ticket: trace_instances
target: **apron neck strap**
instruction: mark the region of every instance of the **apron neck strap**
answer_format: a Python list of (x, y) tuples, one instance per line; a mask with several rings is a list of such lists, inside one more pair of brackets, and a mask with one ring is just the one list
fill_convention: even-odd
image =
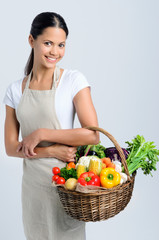
[(31, 79), (32, 73), (32, 69), (28, 77), (28, 79), (26, 83), (25, 89), (28, 89), (29, 88), (29, 84)]
[[(60, 74), (60, 70), (59, 66), (56, 66), (54, 72), (53, 77), (53, 81), (52, 88), (50, 89), (56, 88), (59, 80)], [(29, 84), (32, 76), (32, 69), (28, 77), (28, 80), (27, 80), (25, 88), (28, 89), (29, 88)]]
[(60, 70), (59, 66), (56, 66), (54, 72), (53, 76), (53, 80), (52, 89), (57, 87), (58, 82), (59, 80), (60, 74)]

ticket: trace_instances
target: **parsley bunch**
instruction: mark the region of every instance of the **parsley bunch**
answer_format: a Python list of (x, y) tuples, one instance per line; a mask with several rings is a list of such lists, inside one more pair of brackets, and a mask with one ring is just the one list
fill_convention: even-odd
[(61, 168), (60, 172), (60, 176), (64, 178), (66, 180), (70, 178), (76, 178), (77, 180), (77, 174), (76, 169), (72, 168), (71, 169), (67, 169), (66, 167), (62, 168)]

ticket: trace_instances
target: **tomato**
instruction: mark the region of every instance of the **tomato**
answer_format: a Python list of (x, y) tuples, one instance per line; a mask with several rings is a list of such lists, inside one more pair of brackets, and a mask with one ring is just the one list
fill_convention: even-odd
[(59, 177), (56, 182), (58, 184), (64, 184), (65, 183), (65, 179), (63, 177)]
[(56, 175), (60, 173), (60, 168), (56, 167), (52, 168), (52, 171), (54, 175)]
[(53, 176), (52, 177), (52, 181), (55, 181), (56, 182), (60, 176), (59, 175), (55, 175)]

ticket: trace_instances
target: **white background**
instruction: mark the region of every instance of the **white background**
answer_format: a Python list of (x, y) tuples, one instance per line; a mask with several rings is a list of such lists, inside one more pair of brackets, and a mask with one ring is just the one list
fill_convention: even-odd
[[(17, 159), (6, 156), (3, 141), (3, 129), (5, 114), (5, 107), (2, 102), (7, 86), (12, 82), (17, 80), (23, 77), (23, 71), (30, 52), (30, 47), (28, 43), (28, 37), (32, 20), (38, 13), (46, 11), (53, 11), (62, 15), (66, 21), (70, 32), (67, 41), (67, 45), (66, 54), (60, 65), (64, 68), (80, 70), (87, 78), (92, 87), (92, 97), (98, 116), (99, 122), (99, 126), (105, 129), (113, 135), (122, 147), (126, 146), (125, 141), (130, 140), (138, 134), (143, 135), (147, 141), (154, 141), (159, 149), (159, 113), (158, 108), (159, 96), (158, 92), (159, 86), (159, 33), (158, 29), (159, 23), (159, 2), (154, 0), (98, 0), (100, 1), (87, 0), (33, 1), (29, 0), (25, 2), (18, 0), (12, 1), (5, 1), (1, 7), (0, 21), (1, 25), (0, 50), (1, 55), (0, 60), (1, 64), (0, 77), (1, 86), (0, 91), (0, 136), (1, 140), (0, 155), (0, 187), (1, 191), (0, 198), (0, 239), (8, 240), (12, 239), (21, 240), (25, 239), (23, 229), (21, 215), (21, 190), (22, 168), (22, 159)], [(159, 235), (158, 231), (159, 225), (158, 217), (159, 215), (159, 171), (154, 172), (153, 177), (143, 175), (141, 171), (138, 171), (132, 198), (126, 209), (116, 216), (106, 221), (93, 223), (87, 223), (87, 240), (105, 239), (138, 240), (159, 240)], [(101, 136), (102, 143), (106, 146), (112, 146), (111, 142), (107, 140), (105, 136)], [(77, 118), (74, 126), (78, 126)]]

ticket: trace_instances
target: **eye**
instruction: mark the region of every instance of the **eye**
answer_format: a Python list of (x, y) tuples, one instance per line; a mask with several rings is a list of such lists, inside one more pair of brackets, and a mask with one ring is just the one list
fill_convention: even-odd
[(61, 48), (65, 47), (65, 44), (59, 44), (60, 49)]
[(44, 44), (47, 46), (51, 46), (51, 42), (45, 42)]

